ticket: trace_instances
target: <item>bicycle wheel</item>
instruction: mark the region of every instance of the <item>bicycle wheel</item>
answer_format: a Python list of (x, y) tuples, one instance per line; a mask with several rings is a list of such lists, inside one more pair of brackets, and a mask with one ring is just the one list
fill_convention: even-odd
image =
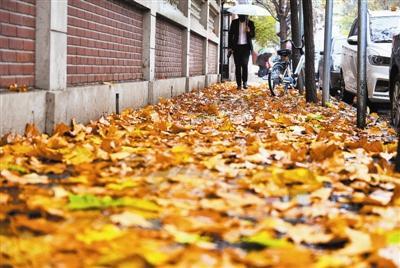
[(268, 82), (270, 91), (273, 96), (276, 96), (275, 91), (276, 86), (282, 83), (282, 78), (281, 78), (283, 75), (285, 70), (285, 66), (283, 64), (279, 64), (279, 63), (273, 66), (268, 77)]

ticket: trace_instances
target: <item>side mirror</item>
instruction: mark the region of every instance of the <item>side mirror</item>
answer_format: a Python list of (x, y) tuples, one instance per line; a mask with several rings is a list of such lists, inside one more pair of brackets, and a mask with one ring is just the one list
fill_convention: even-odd
[(324, 51), (320, 51), (319, 53), (320, 55), (324, 55)]
[(358, 38), (355, 34), (354, 36), (350, 36), (347, 40), (348, 44), (351, 45), (357, 45), (358, 43)]

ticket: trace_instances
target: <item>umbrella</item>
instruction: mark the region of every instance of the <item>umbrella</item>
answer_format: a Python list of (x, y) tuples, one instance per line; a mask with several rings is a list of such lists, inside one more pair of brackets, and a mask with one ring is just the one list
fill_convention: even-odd
[(238, 4), (228, 9), (228, 12), (235, 14), (241, 15), (260, 16), (266, 16), (270, 15), (268, 11), (265, 9), (259, 6), (251, 4), (251, 1), (247, 0), (240, 0)]

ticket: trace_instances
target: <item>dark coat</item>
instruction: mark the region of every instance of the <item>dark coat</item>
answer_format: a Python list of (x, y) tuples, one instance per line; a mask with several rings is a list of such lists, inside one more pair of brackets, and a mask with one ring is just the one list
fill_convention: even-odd
[[(237, 46), (239, 35), (239, 19), (236, 19), (231, 22), (228, 39), (228, 47), (231, 49), (236, 50), (238, 45)], [(247, 43), (249, 50), (253, 50), (252, 40), (255, 36), (255, 29), (253, 21), (249, 20), (248, 21), (248, 25), (250, 29), (250, 32), (247, 32)]]

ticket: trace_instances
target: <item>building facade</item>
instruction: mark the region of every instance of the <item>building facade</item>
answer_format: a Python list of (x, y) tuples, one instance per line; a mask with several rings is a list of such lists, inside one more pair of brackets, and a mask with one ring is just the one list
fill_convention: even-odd
[[(69, 124), (74, 117), (79, 122), (85, 123), (104, 115), (130, 107), (135, 108), (158, 102), (160, 97), (167, 98), (209, 85), (218, 81), (219, 62), (220, 0), (215, 0), (1, 0), (0, 6), (0, 88), (4, 88), (0, 93), (0, 135), (12, 131), (22, 133), (27, 123), (33, 123), (41, 130), (51, 134), (54, 125), (61, 122)], [(12, 83), (26, 85), (31, 89), (27, 92), (11, 92), (5, 89)]]

